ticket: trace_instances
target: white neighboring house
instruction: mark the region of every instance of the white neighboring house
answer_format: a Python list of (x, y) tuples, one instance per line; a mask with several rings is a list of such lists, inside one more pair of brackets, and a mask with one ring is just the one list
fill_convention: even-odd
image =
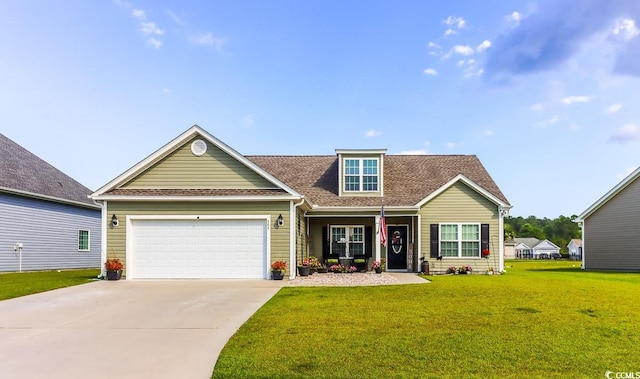
[(515, 248), (515, 254), (516, 258), (540, 259), (541, 254), (546, 254), (546, 258), (552, 257), (552, 254), (560, 252), (560, 248), (547, 239), (543, 240), (540, 240), (536, 238), (514, 238)]
[(569, 254), (571, 260), (582, 260), (582, 239), (572, 239), (567, 246)]

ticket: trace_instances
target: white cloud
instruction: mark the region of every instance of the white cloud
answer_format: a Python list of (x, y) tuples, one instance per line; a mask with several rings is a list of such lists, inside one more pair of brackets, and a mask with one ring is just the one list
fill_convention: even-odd
[(586, 96), (568, 96), (570, 97), (566, 97), (561, 100), (562, 102), (563, 103), (568, 105), (576, 103), (585, 103), (591, 101), (590, 97)]
[(119, 0), (114, 0), (117, 4), (126, 9), (131, 10), (131, 16), (139, 21), (140, 30), (145, 37), (147, 37), (147, 44), (152, 47), (157, 49), (163, 46), (162, 40), (158, 39), (157, 36), (163, 35), (164, 31), (154, 22), (149, 20), (147, 14), (144, 10), (140, 9), (133, 8), (132, 4), (128, 2)]
[(559, 120), (560, 122), (560, 118), (558, 115), (554, 115), (554, 116), (546, 120), (541, 121), (535, 124), (536, 126), (545, 127), (549, 126), (558, 122)]
[(543, 104), (541, 103), (537, 103), (530, 106), (530, 110), (537, 111), (541, 111), (543, 108)]
[(167, 10), (166, 12), (168, 16), (172, 19), (174, 23), (180, 26), (184, 26), (185, 24), (184, 20), (174, 12), (170, 10)]
[(616, 113), (622, 108), (622, 104), (621, 104), (617, 103), (619, 104), (614, 104), (610, 105), (607, 109), (607, 113), (612, 114)]
[(444, 32), (444, 36), (446, 37), (450, 35), (458, 33), (454, 30), (449, 28), (450, 29), (448, 29)]
[(458, 54), (468, 56), (468, 55), (472, 55), (474, 52), (473, 48), (467, 45), (463, 46), (464, 45), (456, 45), (455, 47), (454, 45), (453, 51)]
[(452, 149), (456, 147), (457, 145), (457, 144), (452, 142), (448, 142), (444, 144), (448, 149)]
[(190, 37), (190, 41), (196, 45), (209, 46), (213, 46), (217, 51), (222, 52), (224, 47), (227, 42), (225, 38), (215, 37), (212, 33), (208, 32), (209, 33), (203, 33)]
[(372, 129), (365, 132), (365, 136), (368, 138), (371, 138), (379, 136), (382, 134), (380, 131), (377, 131)]
[(494, 135), (494, 131), (489, 129), (488, 129), (484, 131), (484, 135), (488, 137), (489, 136), (490, 136)]
[(624, 143), (631, 142), (636, 140), (640, 140), (640, 129), (634, 124), (626, 124), (615, 131), (609, 138), (609, 142)]
[(511, 24), (516, 26), (519, 25), (520, 21), (521, 21), (522, 17), (520, 13), (516, 11), (514, 11), (514, 12), (506, 17), (508, 22)]
[(431, 41), (430, 41), (427, 46), (431, 49), (435, 49), (439, 50), (443, 48), (442, 47), (436, 43)]
[(159, 49), (163, 45), (162, 41), (152, 37), (147, 40), (149, 45), (157, 49)]
[(636, 167), (628, 167), (624, 172), (616, 174), (616, 178), (617, 180), (621, 180), (627, 177), (628, 176), (638, 168)]
[(144, 34), (151, 34), (162, 35), (164, 32), (153, 22), (141, 22), (141, 29)]
[(437, 71), (435, 69), (431, 68), (428, 68), (424, 70), (424, 74), (433, 76), (437, 75)]
[(458, 29), (462, 29), (466, 27), (466, 22), (464, 18), (460, 17), (452, 16), (450, 16), (446, 18), (448, 19), (443, 20), (444, 24), (450, 27), (454, 27)]
[(170, 89), (168, 88), (163, 88), (162, 91), (164, 93), (170, 93)]
[(401, 151), (397, 154), (400, 155), (426, 155), (429, 153), (425, 150), (424, 149), (420, 150), (409, 150)]
[(484, 40), (481, 44), (477, 46), (476, 50), (481, 53), (482, 52), (489, 48), (491, 46), (491, 42), (488, 40)]
[(628, 19), (617, 19), (614, 28), (612, 32), (613, 35), (621, 38), (626, 41), (630, 40), (640, 34), (640, 30), (636, 27), (635, 20), (626, 18)]
[(136, 9), (134, 9), (132, 13), (133, 16), (140, 19), (146, 19), (146, 14), (144, 10)]

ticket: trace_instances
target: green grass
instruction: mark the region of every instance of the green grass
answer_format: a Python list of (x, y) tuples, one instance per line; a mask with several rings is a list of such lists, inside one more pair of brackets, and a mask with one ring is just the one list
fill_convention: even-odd
[(0, 274), (0, 300), (2, 300), (43, 292), (55, 289), (87, 283), (91, 280), (96, 278), (100, 271), (99, 269), (84, 269), (82, 270), (48, 271), (36, 272), (10, 273), (4, 273)]
[(506, 275), (455, 275), (429, 277), (431, 284), (398, 286), (313, 288), (307, 287), (287, 287), (282, 289), (246, 323), (239, 329), (222, 351), (212, 378), (430, 378), (454, 377), (497, 378), (513, 377), (528, 378), (600, 378), (608, 371), (640, 372), (640, 314), (638, 306), (640, 274), (582, 272), (577, 262), (535, 261), (508, 261)]

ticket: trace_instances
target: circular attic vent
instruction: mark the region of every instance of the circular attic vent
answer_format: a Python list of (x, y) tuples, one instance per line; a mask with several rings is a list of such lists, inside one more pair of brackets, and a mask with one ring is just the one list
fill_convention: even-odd
[(202, 140), (198, 139), (198, 140), (193, 141), (191, 145), (191, 150), (193, 154), (197, 156), (201, 156), (206, 152), (207, 148), (207, 144)]

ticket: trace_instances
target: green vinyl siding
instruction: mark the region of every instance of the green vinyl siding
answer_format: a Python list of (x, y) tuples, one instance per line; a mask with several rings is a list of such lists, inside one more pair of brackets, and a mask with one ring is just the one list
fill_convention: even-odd
[[(431, 224), (489, 224), (491, 256), (487, 259), (476, 257), (460, 257), (450, 258), (446, 257), (436, 263), (432, 270), (445, 271), (448, 266), (452, 265), (456, 266), (469, 265), (475, 270), (485, 271), (489, 266), (497, 270), (499, 265), (499, 223), (498, 206), (465, 184), (458, 182), (424, 205), (419, 212), (421, 216), (420, 244), (423, 256), (429, 259), (430, 253)], [(475, 233), (480, 233), (472, 227), (466, 227), (462, 231), (463, 239), (475, 237)], [(465, 246), (463, 241), (462, 252), (471, 250), (475, 246)], [(444, 229), (445, 237), (451, 227), (447, 225)], [(456, 246), (450, 246), (451, 249), (458, 249), (456, 242)], [(449, 239), (443, 237), (443, 241)]]
[(174, 188), (249, 189), (275, 188), (276, 186), (222, 150), (207, 141), (207, 152), (199, 157), (192, 154), (191, 149), (192, 139), (179, 148), (150, 167), (121, 187), (124, 188), (160, 188), (169, 189)]
[[(108, 201), (106, 210), (110, 216), (114, 214), (120, 221), (120, 225), (115, 228), (108, 224), (107, 229), (107, 254), (109, 258), (119, 258), (126, 263), (126, 215), (133, 215), (137, 216), (144, 215), (192, 215), (196, 216), (213, 215), (269, 215), (272, 219), (267, 232), (270, 233), (270, 263), (276, 260), (284, 260), (289, 262), (289, 226), (291, 221), (289, 217), (290, 202), (166, 202), (126, 202)], [(277, 218), (281, 213), (285, 222), (285, 227), (279, 228), (275, 226)]]

